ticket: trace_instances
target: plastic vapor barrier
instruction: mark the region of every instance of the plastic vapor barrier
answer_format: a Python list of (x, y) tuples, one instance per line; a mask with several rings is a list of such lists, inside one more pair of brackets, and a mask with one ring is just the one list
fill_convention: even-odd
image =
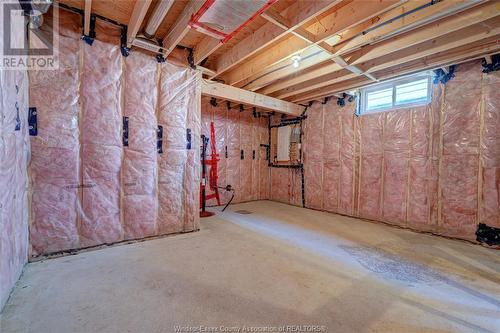
[(79, 125), (80, 103), (79, 99), (80, 79), (79, 59), (81, 55), (81, 44), (78, 33), (67, 27), (64, 22), (60, 22), (59, 55), (59, 70), (52, 70), (30, 71), (29, 76), (30, 82), (30, 106), (36, 107), (38, 132), (37, 136), (31, 136), (31, 160), (29, 169), (31, 180), (31, 224), (30, 231), (31, 245), (33, 253), (43, 253), (75, 248), (79, 245), (78, 229), (78, 214), (80, 210), (80, 134)]
[[(498, 129), (500, 125), (500, 73), (483, 74), (478, 61), (457, 65), (456, 76), (444, 85), (434, 85), (432, 101), (429, 105), (354, 117), (356, 102), (347, 102), (345, 107), (339, 107), (334, 100), (326, 104), (316, 103), (307, 111), (308, 117), (305, 122), (304, 147), (305, 195), (306, 207), (385, 222), (422, 231), (427, 231), (453, 237), (474, 240), (478, 222), (493, 226), (500, 227), (500, 202), (499, 198), (500, 170), (500, 135)], [(272, 188), (271, 199), (298, 205), (295, 193), (290, 190), (294, 171), (271, 170)]]
[(124, 156), (122, 170), (122, 182), (123, 196), (122, 200), (123, 212), (123, 219), (126, 239), (141, 238), (157, 234), (156, 225), (158, 202), (156, 196), (157, 148), (157, 136), (158, 128), (156, 115), (157, 103), (157, 84), (159, 77), (158, 65), (154, 59), (141, 53), (131, 53), (125, 60), (125, 80), (123, 116), (128, 118), (128, 145), (124, 150)]
[(198, 228), (199, 212), (199, 163), (201, 121), (200, 109), (201, 91), (199, 85), (200, 75), (189, 69), (181, 69), (175, 65), (165, 64), (161, 69), (160, 92), (158, 114), (158, 125), (163, 126), (163, 136), (164, 152), (158, 156), (158, 180), (159, 201), (158, 220), (160, 233), (169, 233), (193, 230)]
[[(121, 55), (119, 44), (119, 30), (106, 23), (99, 23), (97, 33), (108, 39), (96, 40), (90, 46), (81, 40), (78, 16), (65, 13), (62, 17), (60, 54), (61, 66), (57, 71), (33, 71), (30, 76), (30, 105), (38, 110), (38, 135), (32, 137), (32, 160), (30, 165), (32, 204), (31, 229), (32, 256), (172, 233), (198, 230), (199, 185), (200, 73), (166, 63), (158, 64), (155, 58), (135, 51), (126, 58)], [(163, 128), (163, 137), (159, 141), (159, 127)]]
[[(28, 257), (28, 203), (27, 190), (28, 184), (27, 167), (29, 150), (28, 127), (27, 119), (28, 113), (28, 79), (26, 70), (0, 70), (0, 312), (5, 304), (11, 290), (21, 274)], [(24, 31), (10, 31), (15, 39), (22, 41)], [(0, 50), (3, 46), (3, 40), (0, 40)], [(0, 15), (3, 13), (0, 7)]]
[(112, 243), (123, 239), (123, 230), (120, 215), (120, 173), (122, 162), (123, 149), (122, 142), (121, 86), (122, 72), (121, 56), (119, 46), (95, 40), (93, 44), (80, 43), (83, 47), (83, 59), (82, 86), (81, 92), (82, 104), (80, 119), (81, 169), (81, 206), (80, 242), (83, 247), (92, 246), (104, 243)]
[[(235, 190), (235, 196), (232, 203), (269, 199), (269, 170), (266, 158), (266, 148), (259, 145), (268, 143), (267, 117), (254, 117), (252, 110), (240, 111), (237, 105), (228, 110), (226, 103), (212, 106), (209, 98), (202, 98), (202, 133), (210, 139), (210, 124), (213, 120), (215, 126), (216, 146), (220, 161), (218, 163), (218, 186), (224, 187), (230, 184)], [(221, 204), (227, 203), (231, 197), (231, 193), (219, 189)], [(207, 158), (211, 158), (211, 150), (209, 141), (207, 152)], [(216, 205), (216, 200), (208, 200), (207, 205)], [(212, 192), (207, 186), (207, 194)]]

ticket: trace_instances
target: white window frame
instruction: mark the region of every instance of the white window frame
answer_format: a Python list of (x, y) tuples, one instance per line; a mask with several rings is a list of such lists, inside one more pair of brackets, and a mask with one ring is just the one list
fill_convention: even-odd
[[(430, 72), (424, 72), (416, 75), (409, 76), (407, 77), (369, 86), (365, 88), (360, 88), (360, 102), (358, 115), (363, 115), (389, 111), (425, 105), (430, 104), (432, 97), (432, 76)], [(428, 87), (426, 100), (413, 103), (396, 104), (396, 86), (427, 78), (427, 87)], [(370, 110), (366, 110), (368, 93), (381, 90), (387, 89), (392, 87), (392, 104), (391, 106)]]

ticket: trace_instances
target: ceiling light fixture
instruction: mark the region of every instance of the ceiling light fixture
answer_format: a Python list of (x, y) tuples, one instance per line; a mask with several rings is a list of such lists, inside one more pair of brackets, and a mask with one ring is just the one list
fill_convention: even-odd
[(296, 55), (291, 58), (293, 67), (296, 68), (298, 68), (300, 65), (301, 57), (300, 55)]

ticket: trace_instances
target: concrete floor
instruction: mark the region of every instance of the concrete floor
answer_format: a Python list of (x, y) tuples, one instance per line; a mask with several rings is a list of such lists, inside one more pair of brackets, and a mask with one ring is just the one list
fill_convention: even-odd
[[(233, 205), (230, 211), (202, 221), (202, 231), (120, 246), (29, 264), (5, 308), (0, 321), (0, 332), (68, 333), (75, 332), (176, 332), (176, 325), (207, 330), (213, 327), (226, 332), (253, 326), (264, 332), (278, 330), (281, 325), (321, 325), (317, 328), (326, 332), (500, 332), (500, 252), (463, 242), (408, 231), (331, 214), (304, 209), (267, 201)], [(253, 214), (239, 214), (236, 210), (247, 210)]]

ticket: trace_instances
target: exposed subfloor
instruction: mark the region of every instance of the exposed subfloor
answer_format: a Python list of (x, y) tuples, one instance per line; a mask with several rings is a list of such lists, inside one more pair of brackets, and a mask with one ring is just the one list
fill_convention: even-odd
[[(304, 209), (267, 201), (260, 201), (231, 206), (228, 212), (202, 220), (202, 230), (197, 232), (104, 249), (28, 264), (3, 313), (0, 325), (1, 333), (14, 332), (176, 332), (176, 325), (196, 331), (200, 325), (206, 330), (212, 327), (220, 329), (267, 326), (270, 331), (284, 325), (324, 325), (325, 332), (500, 332), (500, 252), (464, 242), (417, 233), (337, 215)], [(240, 214), (237, 210), (246, 210), (252, 214)]]

